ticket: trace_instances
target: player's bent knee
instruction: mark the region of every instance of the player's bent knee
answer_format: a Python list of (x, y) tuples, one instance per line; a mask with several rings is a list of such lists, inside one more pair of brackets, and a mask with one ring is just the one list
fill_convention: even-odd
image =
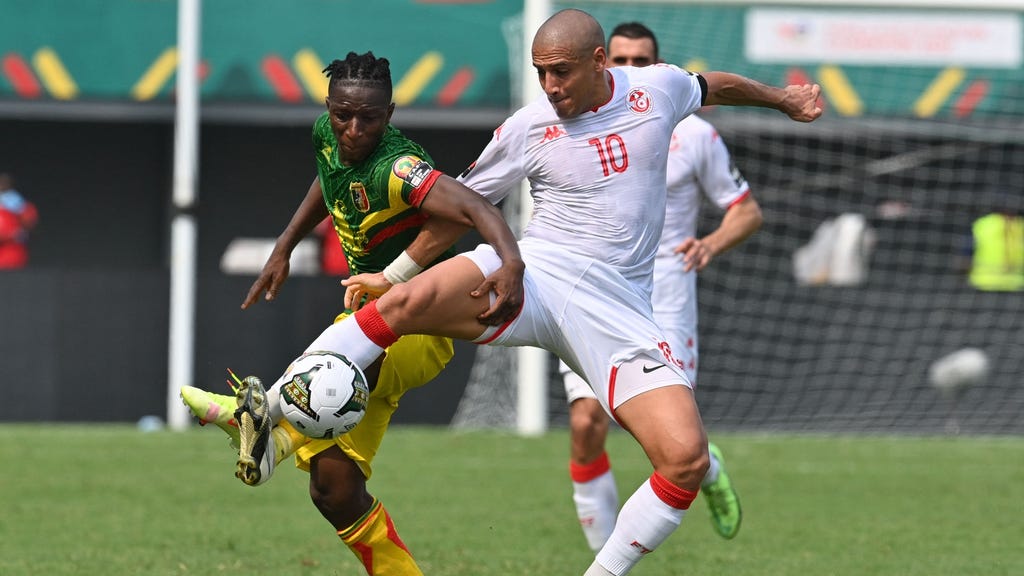
[(699, 485), (706, 474), (710, 464), (710, 458), (707, 448), (706, 441), (702, 443), (694, 443), (680, 444), (670, 451), (655, 468), (661, 475), (674, 484), (685, 487)]
[(609, 419), (598, 401), (590, 399), (578, 399), (570, 406), (570, 427), (573, 434), (588, 437), (598, 436), (603, 440), (609, 427)]
[(570, 454), (573, 461), (584, 466), (594, 461), (605, 452), (605, 443), (609, 427), (610, 420), (598, 402), (591, 399), (578, 399), (572, 404), (570, 411), (571, 449)]
[(354, 486), (341, 483), (322, 482), (322, 483), (310, 482), (310, 496), (313, 503), (323, 517), (338, 529), (342, 529), (350, 525), (370, 508), (372, 498), (363, 485)]

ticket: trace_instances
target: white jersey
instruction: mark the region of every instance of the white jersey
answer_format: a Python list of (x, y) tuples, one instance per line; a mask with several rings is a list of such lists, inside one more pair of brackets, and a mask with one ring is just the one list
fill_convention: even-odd
[(723, 211), (749, 195), (749, 185), (733, 164), (727, 148), (712, 125), (696, 116), (690, 116), (679, 123), (673, 133), (669, 150), (666, 219), (655, 265), (652, 301), (655, 320), (664, 331), (675, 357), (681, 361), (691, 381), (696, 382), (698, 358), (697, 333), (698, 313), (697, 300), (696, 271), (684, 272), (683, 255), (672, 253), (686, 238), (694, 237), (703, 196)]
[(666, 197), (666, 166), (672, 128), (701, 105), (702, 91), (696, 76), (669, 64), (638, 68), (610, 68), (612, 95), (608, 102), (571, 120), (559, 118), (544, 96), (522, 108), (498, 128), (477, 162), (459, 178), (467, 185), (497, 204), (525, 177), (529, 180), (534, 210), (523, 238), (556, 244), (572, 252), (609, 263), (649, 296), (651, 289), (653, 262), (662, 231)]
[[(654, 262), (663, 227), (666, 202), (667, 156), (674, 126), (701, 106), (702, 92), (700, 78), (671, 65), (608, 69), (612, 94), (608, 102), (575, 118), (561, 120), (544, 97), (515, 112), (497, 131), (474, 165), (458, 178), (496, 204), (527, 178), (535, 206), (519, 248), (527, 266), (524, 276), (524, 305), (519, 315), (506, 326), (488, 328), (476, 342), (508, 346), (538, 346), (554, 352), (574, 370), (586, 377), (609, 413), (622, 402), (653, 387), (674, 384), (689, 385), (681, 362), (673, 357), (661, 329), (655, 324), (650, 303)], [(672, 368), (649, 378), (617, 378), (618, 366), (637, 357), (648, 358)], [(501, 264), (489, 246), (467, 254), (487, 276)]]
[(749, 185), (733, 164), (728, 150), (716, 130), (711, 124), (696, 116), (689, 116), (678, 124), (673, 132), (668, 152), (667, 173), (667, 197), (665, 226), (658, 251), (658, 256), (673, 256), (673, 250), (687, 238), (695, 236), (702, 196), (724, 211), (749, 193)]
[[(727, 148), (713, 126), (696, 116), (689, 116), (678, 124), (672, 134), (667, 167), (667, 198), (665, 222), (655, 264), (652, 303), (655, 321), (664, 333), (673, 355), (679, 361), (691, 382), (696, 383), (698, 361), (697, 326), (696, 271), (684, 272), (683, 256), (673, 252), (685, 239), (696, 236), (697, 223), (703, 197), (724, 211), (750, 194), (749, 185), (734, 165)], [(584, 381), (569, 375), (569, 367), (562, 363), (559, 369), (565, 378), (567, 399), (571, 403), (575, 398), (596, 397)]]

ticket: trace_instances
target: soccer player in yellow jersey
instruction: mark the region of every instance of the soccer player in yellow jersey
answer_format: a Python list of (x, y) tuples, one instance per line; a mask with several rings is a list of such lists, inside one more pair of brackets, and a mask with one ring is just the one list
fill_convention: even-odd
[[(471, 225), (502, 255), (505, 266), (482, 283), (476, 291), (484, 298), (493, 290), (499, 297), (479, 319), (485, 325), (506, 322), (521, 305), (523, 265), (514, 236), (496, 208), (481, 196), (435, 169), (428, 153), (389, 124), (394, 107), (389, 62), (370, 53), (349, 53), (345, 60), (335, 60), (325, 71), (330, 79), (327, 111), (314, 122), (313, 145), (318, 174), (241, 306), (247, 308), (262, 298), (273, 301), (288, 276), (291, 250), (329, 214), (353, 273), (383, 272), (391, 283), (404, 282), (424, 268), (414, 257), (418, 254), (437, 254), (439, 248), (448, 247)], [(301, 435), (282, 418), (274, 400), (260, 413), (251, 412), (251, 397), (212, 394), (191, 386), (182, 389), (182, 398), (201, 422), (214, 422), (238, 441), (236, 416), (260, 427), (279, 419), (266, 444), (242, 445), (236, 475), (248, 485), (265, 483), (276, 464), (295, 452), (297, 466), (310, 472), (310, 494), (314, 504), (372, 576), (422, 575), (382, 504), (367, 491), (366, 482), (372, 471), (370, 466), (402, 394), (433, 379), (453, 356), (451, 339), (437, 336), (409, 335), (390, 345), (382, 359), (365, 371), (372, 390), (364, 418), (352, 431), (334, 440), (311, 440)], [(463, 225), (448, 235), (423, 235), (412, 245), (429, 215)], [(449, 248), (434, 263), (454, 255)]]

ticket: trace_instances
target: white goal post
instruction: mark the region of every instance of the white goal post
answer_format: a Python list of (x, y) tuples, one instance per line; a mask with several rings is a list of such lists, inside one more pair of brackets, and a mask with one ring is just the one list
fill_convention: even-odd
[[(517, 392), (517, 408), (516, 412), (517, 430), (521, 435), (538, 435), (546, 431), (548, 426), (548, 352), (537, 348), (523, 347), (518, 349)], [(519, 106), (524, 105), (540, 95), (541, 90), (538, 82), (529, 81), (535, 77), (529, 53), (529, 47), (532, 43), (533, 34), (551, 14), (551, 0), (526, 0), (524, 4), (524, 14), (522, 32), (523, 47), (521, 62), (521, 73)], [(521, 190), (519, 229), (523, 229), (528, 221), (532, 204), (528, 184), (523, 182)]]

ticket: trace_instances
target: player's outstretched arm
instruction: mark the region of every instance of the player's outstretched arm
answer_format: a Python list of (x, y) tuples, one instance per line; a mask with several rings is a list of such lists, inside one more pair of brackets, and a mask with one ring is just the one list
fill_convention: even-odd
[(673, 252), (684, 255), (684, 271), (703, 270), (714, 258), (738, 245), (751, 235), (761, 226), (763, 219), (760, 206), (752, 196), (748, 195), (740, 202), (730, 207), (724, 215), (719, 225), (714, 231), (700, 239), (686, 238)]
[(289, 223), (277, 240), (274, 248), (258, 277), (251, 287), (241, 306), (243, 310), (256, 303), (264, 292), (266, 301), (272, 301), (277, 295), (289, 274), (291, 254), (297, 244), (304, 238), (328, 215), (319, 180), (315, 178)]
[(791, 119), (802, 122), (810, 122), (821, 116), (822, 110), (818, 103), (821, 87), (817, 84), (789, 85), (784, 88), (769, 86), (737, 74), (725, 72), (707, 72), (700, 75), (706, 80), (708, 89), (704, 105), (756, 106), (773, 108), (788, 115)]

